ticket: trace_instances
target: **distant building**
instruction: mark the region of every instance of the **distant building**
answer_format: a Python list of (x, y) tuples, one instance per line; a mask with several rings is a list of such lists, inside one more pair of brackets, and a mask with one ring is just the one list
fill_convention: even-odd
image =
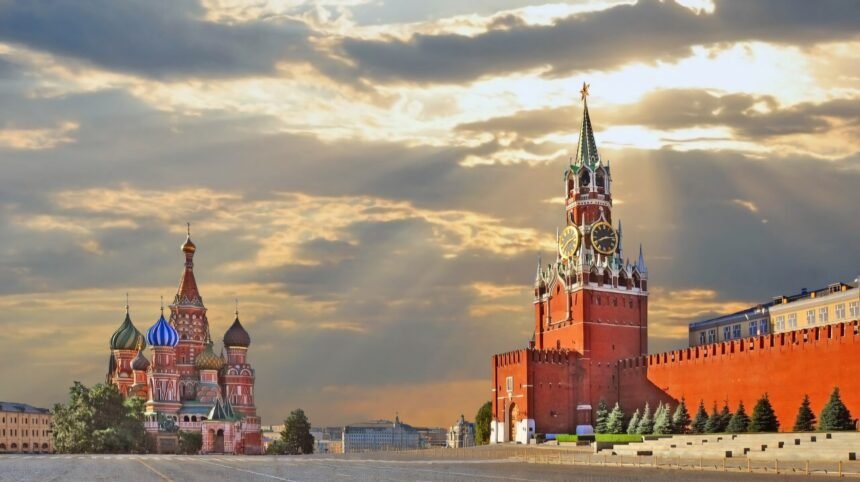
[(462, 415), (453, 426), (449, 430), (447, 436), (447, 446), (451, 448), (462, 448), (475, 446), (475, 427), (473, 423), (466, 422), (463, 415)]
[(769, 307), (772, 303), (747, 308), (738, 312), (692, 323), (689, 326), (689, 346), (698, 346), (744, 338), (752, 336), (765, 335), (770, 332)]
[(403, 423), (396, 417), (394, 422), (382, 420), (347, 425), (343, 430), (342, 439), (343, 453), (349, 453), (375, 451), (389, 451), (416, 449), (420, 448), (420, 440), (419, 433), (415, 428)]
[(447, 438), (448, 430), (444, 428), (439, 428), (421, 427), (415, 429), (419, 432), (420, 448), (441, 447), (445, 447), (447, 444)]
[(320, 454), (335, 453), (342, 453), (344, 427), (319, 427), (311, 429), (311, 434), (314, 438), (314, 453)]
[(48, 409), (34, 407), (30, 405), (21, 403), (0, 402), (0, 453), (48, 453), (53, 452), (52, 437), (52, 415)]

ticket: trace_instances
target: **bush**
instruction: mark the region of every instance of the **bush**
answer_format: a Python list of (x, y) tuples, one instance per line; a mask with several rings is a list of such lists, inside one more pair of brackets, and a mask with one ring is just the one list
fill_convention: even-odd
[(595, 433), (607, 433), (607, 424), (609, 415), (609, 411), (607, 403), (603, 400), (600, 400), (597, 407), (596, 411), (594, 429)]
[(556, 434), (556, 439), (559, 443), (566, 442), (576, 442), (578, 441), (578, 437), (577, 435), (567, 434), (558, 434), (557, 436)]
[(609, 434), (624, 434), (625, 432), (623, 422), (625, 416), (623, 411), (618, 403), (616, 403), (613, 409), (609, 414), (606, 425), (606, 432)]
[(202, 433), (198, 432), (178, 431), (179, 445), (178, 449), (179, 453), (188, 454), (196, 454), (202, 449)]
[(683, 434), (688, 432), (688, 427), (691, 422), (690, 415), (686, 406), (685, 398), (681, 396), (681, 400), (672, 417), (672, 423), (673, 433), (678, 433)]

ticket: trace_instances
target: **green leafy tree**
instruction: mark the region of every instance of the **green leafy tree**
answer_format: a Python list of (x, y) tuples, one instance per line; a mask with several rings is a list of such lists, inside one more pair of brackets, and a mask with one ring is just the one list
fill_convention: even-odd
[(627, 434), (636, 434), (638, 429), (638, 425), (640, 418), (639, 409), (637, 408), (629, 421), (627, 429)]
[(475, 418), (475, 443), (479, 445), (488, 444), (489, 442), (491, 421), (492, 417), (492, 403), (488, 401), (479, 408)]
[(668, 404), (661, 404), (658, 409), (655, 415), (655, 419), (653, 433), (663, 435), (672, 433), (673, 429), (671, 415), (671, 406)]
[(780, 424), (777, 418), (774, 410), (766, 392), (763, 397), (758, 400), (752, 412), (748, 429), (749, 432), (778, 432)]
[(705, 433), (717, 433), (721, 431), (721, 416), (717, 411), (716, 404), (714, 404), (712, 411), (705, 425)]
[(651, 415), (649, 404), (646, 402), (643, 413), (641, 417), (637, 426), (636, 434), (651, 434), (653, 430), (654, 421)]
[(829, 431), (854, 430), (854, 424), (850, 412), (841, 399), (840, 395), (839, 388), (835, 387), (828, 401), (823, 408), (819, 417), (819, 431)]
[(614, 434), (621, 434), (625, 433), (623, 421), (624, 421), (625, 414), (617, 402), (607, 418), (607, 433)]
[(284, 453), (289, 455), (312, 454), (314, 449), (314, 439), (310, 433), (311, 425), (307, 417), (302, 409), (296, 409), (291, 412), (289, 416), (285, 421), (285, 427), (281, 434), (281, 439), (284, 445)]
[(706, 410), (704, 404), (703, 400), (700, 400), (696, 415), (692, 423), (692, 432), (699, 434), (706, 433), (706, 425), (708, 421), (708, 415)]
[(810, 406), (810, 401), (808, 395), (805, 394), (801, 405), (799, 408), (794, 425), (792, 430), (795, 432), (806, 432), (813, 431), (816, 423), (816, 417)]
[(602, 434), (607, 433), (607, 422), (609, 414), (608, 404), (604, 400), (600, 400), (596, 411), (595, 420), (595, 425), (594, 427), (595, 433)]
[(149, 446), (143, 424), (143, 416), (144, 400), (134, 397), (124, 400), (117, 387), (111, 384), (97, 384), (90, 389), (77, 381), (70, 387), (68, 404), (56, 404), (53, 410), (53, 430), (52, 434), (55, 450), (61, 453), (118, 453), (145, 452)]
[(193, 432), (180, 430), (178, 433), (179, 445), (178, 452), (185, 454), (195, 454), (199, 453), (202, 447), (202, 432)]
[(750, 423), (750, 418), (746, 413), (743, 401), (740, 401), (737, 409), (730, 419), (730, 421), (725, 430), (730, 433), (741, 433), (746, 432)]
[(673, 433), (678, 433), (683, 434), (688, 432), (688, 427), (691, 422), (690, 415), (685, 403), (685, 399), (683, 396), (672, 417)]

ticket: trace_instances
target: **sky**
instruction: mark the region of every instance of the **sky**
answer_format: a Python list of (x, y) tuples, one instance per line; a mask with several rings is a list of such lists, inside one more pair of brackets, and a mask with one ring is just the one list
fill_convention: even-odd
[(799, 290), (854, 280), (860, 272), (858, 208), (860, 200), (860, 2), (824, 0), (638, 0), (496, 0), (415, 2), (404, 0), (262, 0), (90, 1), (0, 0), (0, 368), (0, 399), (48, 406), (65, 399), (73, 379), (92, 385), (105, 379), (110, 334), (122, 323), (128, 291), (131, 317), (142, 332), (159, 317), (159, 297), (173, 298), (182, 269), (185, 222), (192, 222), (196, 275), (216, 341), (232, 322), (235, 298), (252, 341), (248, 358), (256, 369), (256, 399), (264, 423), (279, 423), (293, 408), (302, 407), (316, 426), (399, 416), (408, 424), (446, 426), (490, 400), (490, 355), (526, 346), (532, 331), (532, 285), (538, 255), (553, 258), (555, 228), (564, 222), (562, 173), (577, 144), (583, 81), (590, 84), (589, 108), (600, 155), (613, 166), (614, 218), (624, 221), (624, 249), (631, 257), (642, 243), (650, 272), (649, 349), (653, 352), (685, 346), (687, 323)]

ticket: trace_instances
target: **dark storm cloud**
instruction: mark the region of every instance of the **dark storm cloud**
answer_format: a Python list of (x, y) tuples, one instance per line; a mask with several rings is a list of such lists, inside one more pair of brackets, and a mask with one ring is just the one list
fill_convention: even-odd
[[(805, 133), (826, 132), (833, 127), (832, 119), (857, 124), (860, 119), (860, 99), (845, 98), (831, 100), (818, 104), (806, 102), (783, 108), (774, 97), (765, 95), (737, 94), (719, 95), (696, 89), (669, 89), (647, 93), (638, 103), (616, 107), (604, 108), (591, 117), (598, 125), (640, 125), (652, 128), (667, 130), (697, 127), (726, 126), (733, 130), (737, 137), (762, 140), (773, 137)], [(474, 132), (504, 132), (515, 133), (525, 137), (537, 137), (556, 132), (569, 132), (574, 119), (581, 115), (582, 107), (578, 104), (563, 107), (519, 112), (513, 115), (460, 125), (458, 130)], [(765, 108), (763, 113), (757, 107)]]
[(551, 75), (561, 75), (580, 70), (607, 70), (632, 61), (647, 62), (676, 59), (689, 55), (693, 45), (756, 40), (805, 46), (817, 42), (855, 37), (860, 19), (860, 3), (835, 0), (812, 2), (801, 0), (776, 0), (762, 1), (728, 0), (718, 1), (714, 14), (698, 14), (671, 1), (644, 0), (634, 5), (621, 5), (601, 11), (576, 15), (558, 21), (551, 25), (524, 25), (509, 19), (495, 29), (473, 36), (450, 34), (427, 35), (418, 33), (407, 39), (367, 40), (348, 38), (342, 42), (342, 50), (356, 62), (361, 76), (383, 82), (448, 83), (466, 82), (485, 76), (546, 67)]
[(229, 25), (205, 21), (199, 18), (205, 13), (197, 0), (184, 0), (157, 2), (142, 0), (115, 1), (107, 0), (74, 1), (70, 0), (2, 0), (0, 4), (0, 40), (90, 62), (107, 69), (158, 78), (188, 76), (237, 76), (272, 73), (278, 61), (305, 61), (314, 56), (308, 42), (310, 31), (303, 23), (291, 20), (259, 21)]

